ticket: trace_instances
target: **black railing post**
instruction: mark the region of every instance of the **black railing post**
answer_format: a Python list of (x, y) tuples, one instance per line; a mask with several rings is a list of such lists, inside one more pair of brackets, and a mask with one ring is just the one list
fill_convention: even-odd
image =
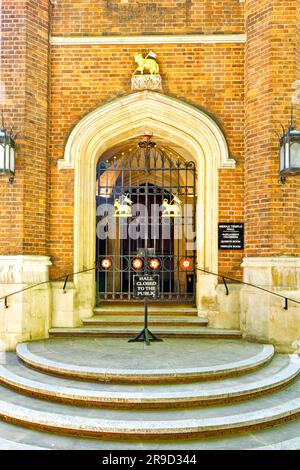
[(69, 276), (68, 274), (65, 279), (64, 286), (63, 287), (63, 291), (65, 295), (66, 293), (66, 289)]
[(8, 306), (7, 297), (5, 297), (4, 300), (4, 305), (5, 309), (6, 309), (10, 308)]
[(229, 291), (226, 281), (225, 277), (222, 277), (223, 282), (226, 290), (226, 295), (229, 295)]
[(287, 310), (288, 310), (288, 298), (285, 298), (285, 304), (284, 309)]

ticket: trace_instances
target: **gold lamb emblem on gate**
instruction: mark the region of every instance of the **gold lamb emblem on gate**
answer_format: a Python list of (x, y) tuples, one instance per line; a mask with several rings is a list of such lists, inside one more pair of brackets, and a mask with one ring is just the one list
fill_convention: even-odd
[(163, 211), (162, 217), (181, 217), (181, 201), (178, 196), (177, 194), (173, 194), (173, 198), (169, 204), (168, 199), (165, 198), (162, 205)]
[(133, 204), (128, 194), (124, 194), (126, 195), (122, 195), (120, 199), (119, 198), (115, 199), (114, 204), (115, 212), (114, 216), (117, 217), (132, 217), (131, 205)]

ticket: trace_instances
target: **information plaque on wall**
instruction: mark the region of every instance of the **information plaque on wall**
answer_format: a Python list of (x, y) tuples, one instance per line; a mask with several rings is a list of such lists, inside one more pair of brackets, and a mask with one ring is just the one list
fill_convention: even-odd
[(145, 299), (146, 298), (158, 298), (159, 294), (160, 276), (158, 275), (133, 275), (133, 294), (135, 298)]
[(218, 246), (220, 250), (242, 250), (244, 247), (244, 223), (219, 223), (218, 230)]

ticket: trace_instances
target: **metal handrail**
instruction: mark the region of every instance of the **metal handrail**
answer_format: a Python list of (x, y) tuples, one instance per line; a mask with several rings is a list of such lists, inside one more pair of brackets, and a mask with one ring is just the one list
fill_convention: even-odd
[(97, 265), (93, 268), (91, 268), (72, 273), (73, 274), (66, 274), (54, 279), (49, 280), (45, 281), (32, 285), (20, 290), (6, 295), (2, 297), (0, 297), (0, 301), (4, 299), (4, 304), (5, 308), (9, 308), (8, 307), (7, 299), (13, 296), (35, 288), (52, 282), (56, 282), (64, 280), (63, 292), (66, 293), (66, 289), (69, 278), (74, 276), (80, 274), (92, 271), (97, 269), (100, 267)]
[(288, 301), (296, 303), (300, 305), (300, 301), (293, 299), (275, 292), (256, 285), (251, 283), (245, 282), (235, 278), (233, 278), (223, 274), (217, 273), (212, 272), (204, 269), (198, 268), (196, 266), (196, 270), (204, 273), (213, 275), (222, 278), (225, 287), (226, 293), (226, 295), (229, 295), (228, 283), (227, 285), (226, 280), (230, 280), (240, 284), (247, 285), (268, 293), (281, 298), (285, 300), (285, 304), (284, 309), (288, 311)]
[[(285, 300), (285, 304), (284, 309), (288, 311), (288, 302), (296, 303), (300, 305), (300, 301), (299, 301), (269, 290), (251, 283), (245, 282), (235, 278), (230, 277), (224, 274), (216, 273), (203, 269), (196, 267), (195, 270), (218, 277), (222, 278), (226, 292), (226, 296), (230, 294), (228, 286), (226, 280), (233, 281), (237, 283), (250, 286), (273, 295), (281, 298)], [(39, 286), (47, 284), (53, 282), (64, 280), (63, 292), (66, 293), (66, 288), (70, 277), (88, 272), (93, 271), (99, 268), (97, 264), (95, 267), (83, 270), (70, 274), (66, 274), (57, 278), (46, 281), (44, 281), (6, 295), (2, 297), (0, 297), (0, 301), (4, 299), (4, 304), (5, 308), (9, 308), (8, 307), (7, 299), (13, 296), (24, 292)]]

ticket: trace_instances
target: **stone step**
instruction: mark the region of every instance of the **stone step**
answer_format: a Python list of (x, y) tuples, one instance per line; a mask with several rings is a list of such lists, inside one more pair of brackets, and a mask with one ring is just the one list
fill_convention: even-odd
[(8, 441), (10, 440), (0, 438), (0, 450), (47, 450), (46, 448), (42, 448), (37, 446), (24, 444), (16, 442)]
[(300, 450), (300, 437), (295, 437), (297, 438), (294, 438), (267, 445), (258, 447), (254, 450)]
[[(198, 316), (198, 315), (198, 311), (196, 307), (192, 307), (188, 305), (179, 306), (176, 304), (169, 306), (164, 306), (151, 305), (148, 307), (149, 315), (160, 315), (167, 316), (165, 315), (176, 316)], [(144, 305), (121, 305), (117, 305), (96, 307), (94, 310), (95, 315), (102, 315), (106, 316), (111, 315), (134, 315), (134, 316), (143, 314), (144, 310)], [(201, 311), (199, 315), (206, 317), (208, 311)]]
[(75, 436), (70, 436), (31, 429), (6, 422), (0, 420), (0, 435), (5, 437), (0, 440), (0, 450), (73, 450), (124, 451), (147, 450), (158, 451), (168, 450), (175, 452), (179, 450), (272, 450), (300, 450), (300, 419), (263, 429), (251, 429), (251, 432), (240, 433), (205, 438), (203, 435), (200, 439), (174, 439), (167, 441), (154, 439), (152, 440), (139, 440), (109, 439), (111, 440), (82, 438)]
[(243, 374), (256, 369), (269, 362), (274, 357), (274, 347), (270, 345), (259, 345), (237, 340), (223, 340), (167, 339), (161, 343), (154, 343), (150, 348), (142, 343), (130, 343), (112, 338), (98, 338), (93, 340), (81, 338), (71, 339), (63, 338), (30, 343), (22, 343), (17, 346), (17, 355), (26, 365), (41, 371), (64, 377), (118, 383), (160, 383), (207, 380), (225, 376)]
[[(101, 315), (97, 315), (87, 319), (82, 320), (83, 326), (143, 326), (144, 322), (144, 316), (140, 315), (138, 316), (134, 315), (130, 315), (130, 317), (126, 317), (125, 315), (115, 315), (107, 316)], [(148, 320), (150, 326), (170, 326), (174, 327), (181, 326), (207, 326), (208, 322), (207, 318), (193, 317), (188, 316), (184, 317), (175, 316), (177, 317), (168, 316), (155, 316), (149, 315)]]
[[(165, 326), (153, 326), (149, 325), (151, 331), (156, 335), (162, 337), (174, 337), (181, 338), (179, 337), (212, 338), (226, 338), (230, 339), (242, 337), (242, 332), (239, 330), (230, 330), (212, 329), (204, 328), (192, 325), (182, 327), (178, 326), (177, 327)], [(90, 326), (71, 328), (51, 328), (49, 331), (50, 336), (54, 337), (63, 336), (95, 336), (118, 337), (125, 337), (129, 339), (138, 335), (140, 331), (137, 327), (125, 326), (104, 325), (102, 326)]]
[(87, 407), (73, 406), (57, 403), (48, 402), (25, 396), (20, 401), (20, 395), (16, 392), (3, 387), (0, 388), (0, 417), (4, 420), (33, 428), (97, 438), (164, 439), (198, 438), (209, 435), (224, 434), (228, 432), (249, 430), (254, 428), (269, 426), (292, 419), (300, 414), (300, 379), (296, 379), (293, 383), (284, 389), (262, 397), (242, 402), (226, 405), (179, 410), (175, 409), (167, 410), (135, 410), (91, 409)]
[(228, 403), (238, 399), (240, 400), (271, 392), (285, 386), (295, 378), (300, 373), (300, 358), (296, 355), (276, 355), (272, 361), (264, 367), (246, 375), (219, 380), (188, 384), (184, 383), (163, 385), (114, 385), (107, 383), (90, 383), (53, 377), (25, 367), (17, 358), (14, 353), (6, 354), (6, 365), (0, 365), (0, 383), (21, 393), (40, 398), (62, 402), (67, 402), (84, 406), (124, 408), (161, 408), (188, 407), (213, 404), (224, 402)]

